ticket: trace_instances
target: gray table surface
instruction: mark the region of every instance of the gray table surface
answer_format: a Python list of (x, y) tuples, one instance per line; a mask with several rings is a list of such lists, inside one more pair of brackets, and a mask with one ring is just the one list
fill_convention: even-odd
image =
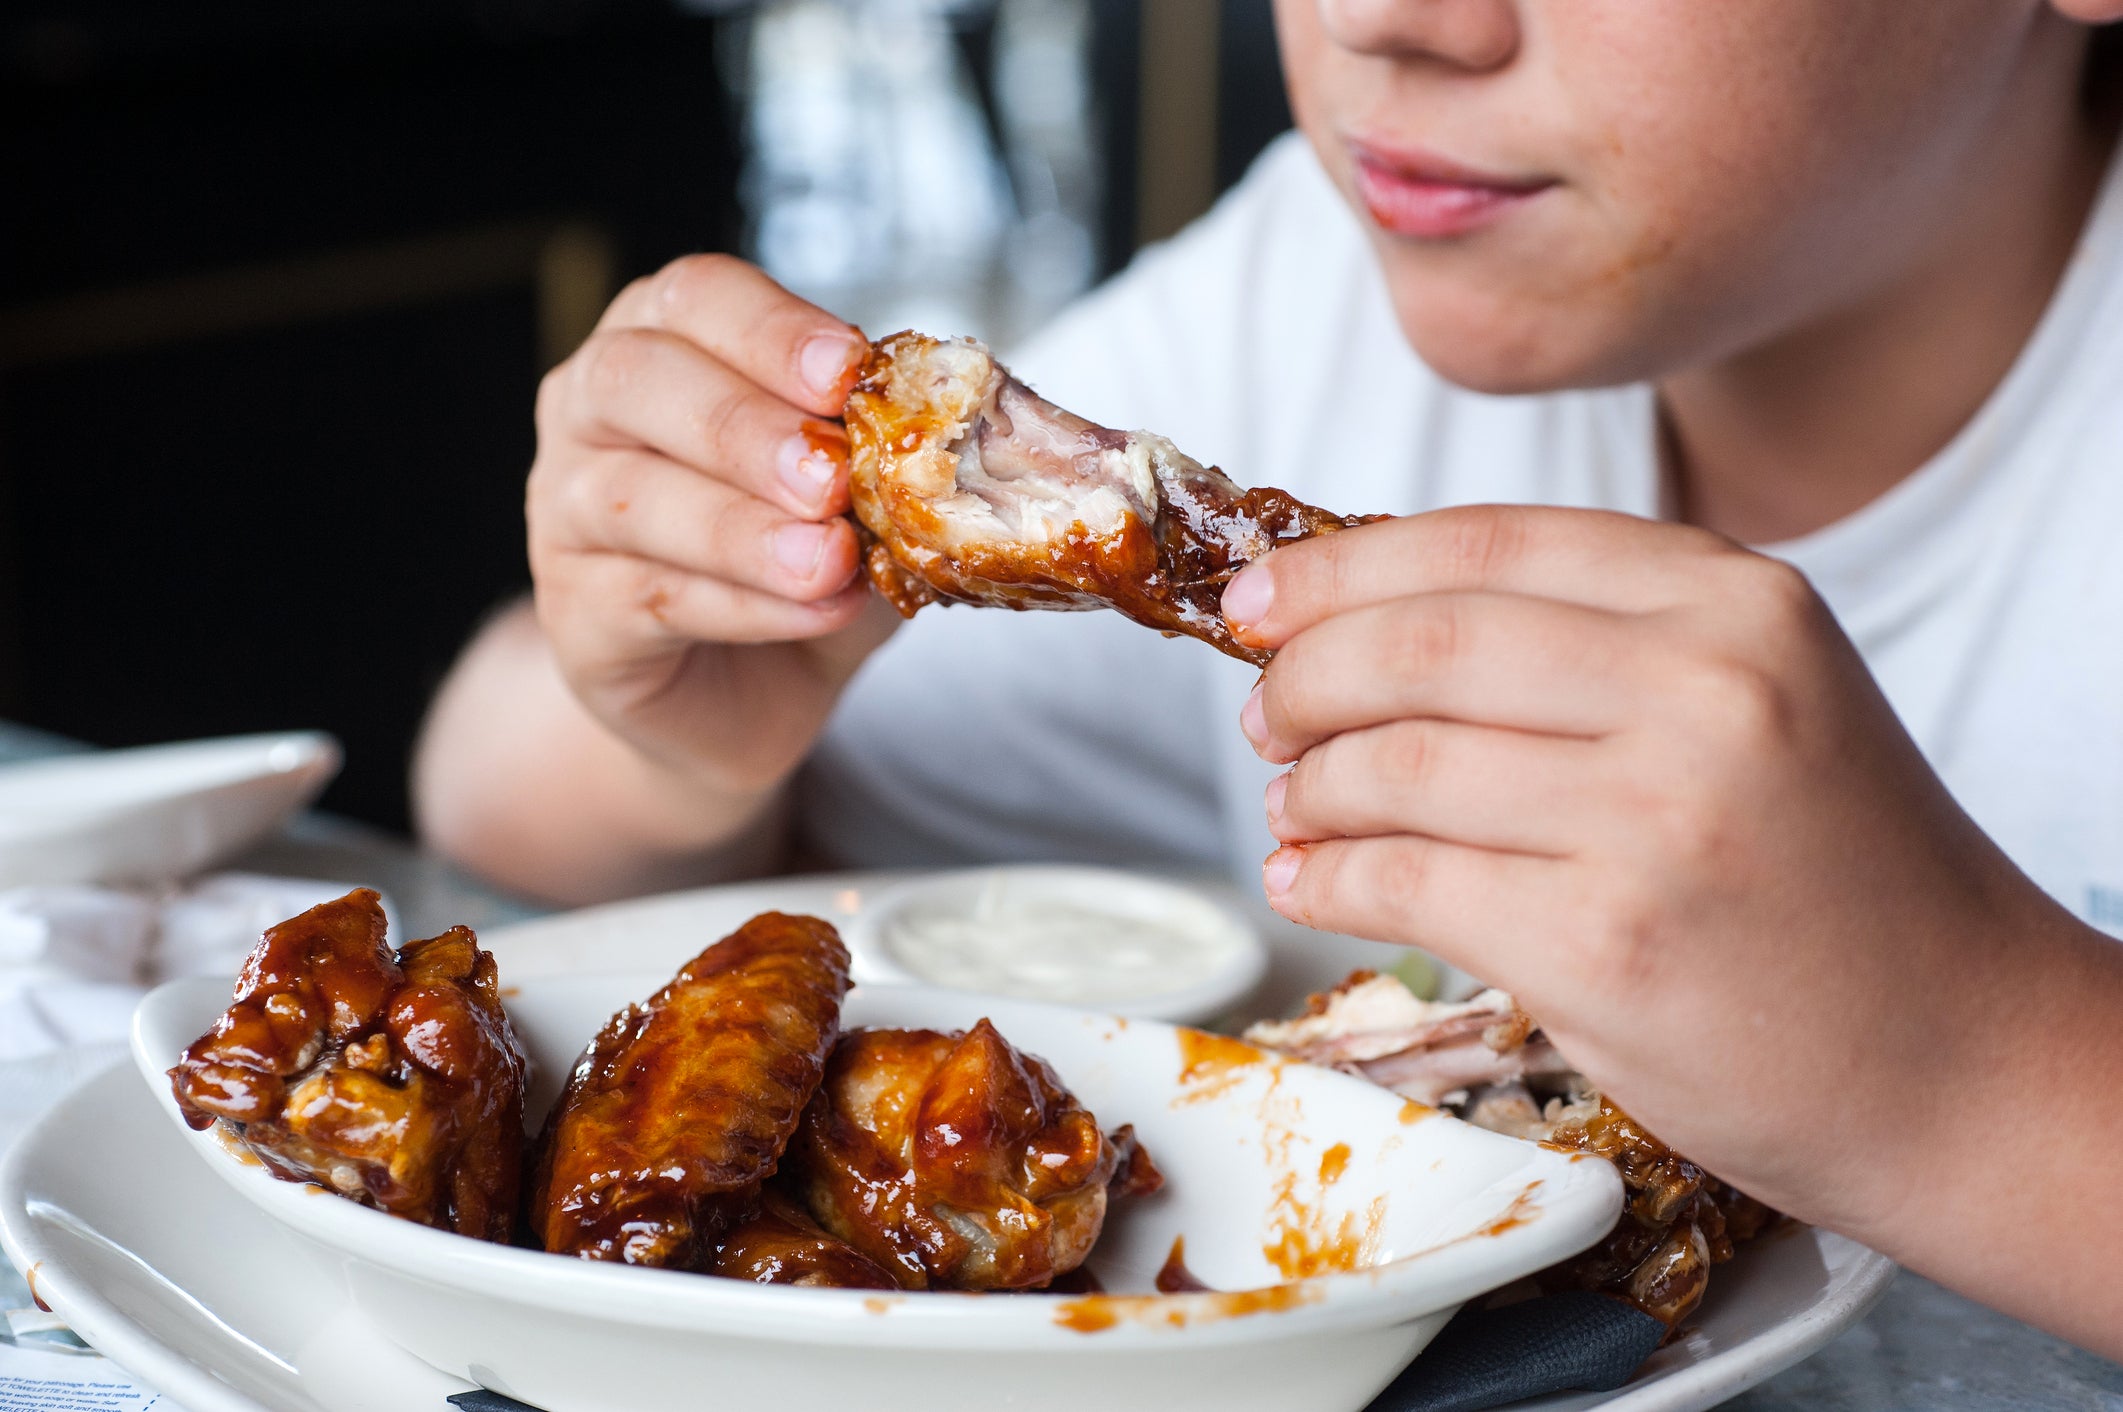
[[(1934, 1408), (1941, 1412), (2055, 1409), (2123, 1412), (2123, 1366), (2101, 1359), (1904, 1271), (1869, 1315), (1811, 1359), (1724, 1404), (1748, 1412), (1885, 1412)], [(401, 838), (343, 820), (311, 814), (233, 865), (257, 872), (367, 882), (391, 895), (410, 934), (428, 936), (460, 922), (480, 930), (537, 915), (537, 908), (497, 892)], [(0, 722), (0, 763), (66, 748), (57, 739)], [(25, 1290), (0, 1261), (0, 1308)]]

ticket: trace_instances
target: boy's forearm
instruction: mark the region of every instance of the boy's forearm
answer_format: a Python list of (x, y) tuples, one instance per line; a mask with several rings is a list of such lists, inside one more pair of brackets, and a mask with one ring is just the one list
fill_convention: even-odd
[(1930, 1138), (1914, 1163), (1904, 1154), (1880, 1154), (1909, 1173), (1906, 1203), (1884, 1216), (1876, 1232), (1853, 1231), (1910, 1267), (1975, 1298), (2112, 1359), (2123, 1356), (2123, 1204), (2116, 1196), (2123, 1173), (2123, 946), (2057, 911), (2038, 935), (2011, 938), (1975, 1027), (1937, 1034), (1940, 1087), (1924, 1100), (1932, 1115)]
[(781, 793), (722, 799), (648, 760), (594, 719), (567, 689), (526, 603), (500, 613), (467, 647), (434, 700), (416, 749), (412, 778), (415, 815), (423, 840), (462, 865), (515, 891), (555, 902), (580, 904), (665, 888), (750, 876), (771, 870), (781, 854), (785, 817)]

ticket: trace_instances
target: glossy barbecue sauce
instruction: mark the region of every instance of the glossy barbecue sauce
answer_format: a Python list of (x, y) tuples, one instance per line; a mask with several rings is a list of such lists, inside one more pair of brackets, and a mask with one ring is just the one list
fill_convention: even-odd
[(1166, 1260), (1155, 1276), (1154, 1284), (1159, 1293), (1169, 1294), (1211, 1292), (1211, 1287), (1197, 1278), (1185, 1264), (1185, 1236), (1176, 1236)]

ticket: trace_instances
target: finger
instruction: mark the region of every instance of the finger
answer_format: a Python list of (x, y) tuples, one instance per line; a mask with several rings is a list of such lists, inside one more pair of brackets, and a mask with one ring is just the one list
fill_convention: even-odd
[(648, 452), (605, 452), (557, 483), (540, 481), (533, 489), (529, 510), (534, 530), (564, 550), (612, 552), (656, 561), (690, 572), (805, 603), (826, 599), (849, 585), (857, 570), (858, 550), (854, 529), (844, 517), (819, 522), (789, 517), (779, 507)]
[(645, 446), (807, 518), (820, 519), (845, 513), (848, 507), (846, 434), (839, 426), (809, 417), (684, 340), (657, 330), (619, 329), (593, 335), (572, 361), (572, 396), (564, 399), (564, 413), (577, 439), (604, 446)]
[(1336, 735), (1305, 752), (1293, 769), (1269, 784), (1265, 804), (1271, 832), (1284, 843), (1411, 833), (1482, 848), (1554, 856), (1571, 854), (1587, 828), (1585, 781), (1598, 765), (1594, 742), (1416, 718)]
[[(856, 583), (828, 598), (813, 602), (799, 602), (648, 560), (614, 553), (578, 553), (556, 556), (539, 582), (541, 615), (556, 638), (594, 644), (597, 655), (610, 655), (615, 644), (645, 645), (700, 641), (744, 644), (808, 639), (837, 631), (856, 621), (871, 598), (866, 584)], [(559, 584), (559, 591), (548, 592), (548, 584)]]
[(1263, 863), (1263, 881), (1270, 906), (1290, 919), (1321, 930), (1418, 947), (1494, 984), (1512, 986), (1536, 959), (1562, 879), (1557, 874), (1568, 864), (1405, 835), (1284, 846)]
[(1394, 519), (1318, 537), (1279, 549), (1237, 575), (1224, 591), (1224, 612), (1245, 644), (1274, 649), (1311, 625), (1364, 604), (1415, 594), (1475, 590), (1508, 592), (1553, 598), (1619, 612), (1649, 612), (1687, 601), (1697, 590), (1705, 557), (1746, 555), (1746, 551), (1706, 531), (1611, 512), (1532, 506), (1471, 506)]
[(779, 398), (819, 416), (838, 417), (868, 346), (858, 330), (784, 289), (757, 268), (732, 256), (700, 253), (675, 260), (654, 275), (631, 283), (610, 305), (599, 328), (639, 327), (665, 330), (686, 339)]
[(1626, 725), (1636, 714), (1645, 659), (1663, 649), (1638, 620), (1549, 600), (1504, 594), (1456, 593), (1415, 596), (1362, 607), (1328, 619), (1288, 642), (1273, 660), (1240, 716), (1243, 730), (1265, 760), (1289, 762), (1331, 735), (1411, 717), (1432, 717), (1516, 730), (1595, 738)]

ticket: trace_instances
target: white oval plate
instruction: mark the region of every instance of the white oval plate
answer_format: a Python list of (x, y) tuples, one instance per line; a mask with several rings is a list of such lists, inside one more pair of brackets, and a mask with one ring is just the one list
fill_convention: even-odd
[(245, 849), (315, 797), (339, 770), (343, 753), (334, 738), (316, 731), (245, 736), (71, 755), (0, 766), (0, 885), (159, 883), (190, 876)]
[[(1101, 1405), (1147, 1411), (1202, 1397), (1231, 1412), (1362, 1408), (1464, 1300), (1581, 1250), (1613, 1225), (1622, 1194), (1611, 1165), (1485, 1133), (1345, 1075), (1284, 1060), (1227, 1038), (1058, 1007), (921, 987), (860, 987), (843, 1009), (846, 1024), (960, 1029), (988, 1016), (1008, 1039), (1047, 1060), (1104, 1124), (1132, 1123), (1168, 1181), (1160, 1195), (1119, 1207), (1091, 1262), (1109, 1296), (908, 1294), (786, 1288), (586, 1262), (468, 1240), (384, 1215), (239, 1162), (211, 1132), (186, 1134), (197, 1154), (267, 1215), (337, 1254), (356, 1301), (375, 1326), (431, 1364), (553, 1412), (598, 1412), (620, 1394), (634, 1412), (691, 1410), (709, 1379), (733, 1405), (856, 1406), (986, 1412), (1006, 1378), (1019, 1408), (1065, 1412), (1081, 1407), (1086, 1358), (1118, 1361)], [(538, 1076), (528, 1111), (540, 1115), (583, 1045), (613, 1012), (664, 983), (663, 972), (524, 981), (508, 1006)], [(227, 1003), (224, 983), (190, 980), (163, 986), (142, 1003), (133, 1029), (136, 1064), (180, 1129), (163, 1070)], [(1157, 1295), (1153, 1276), (1181, 1235), (1192, 1272), (1222, 1293)]]

